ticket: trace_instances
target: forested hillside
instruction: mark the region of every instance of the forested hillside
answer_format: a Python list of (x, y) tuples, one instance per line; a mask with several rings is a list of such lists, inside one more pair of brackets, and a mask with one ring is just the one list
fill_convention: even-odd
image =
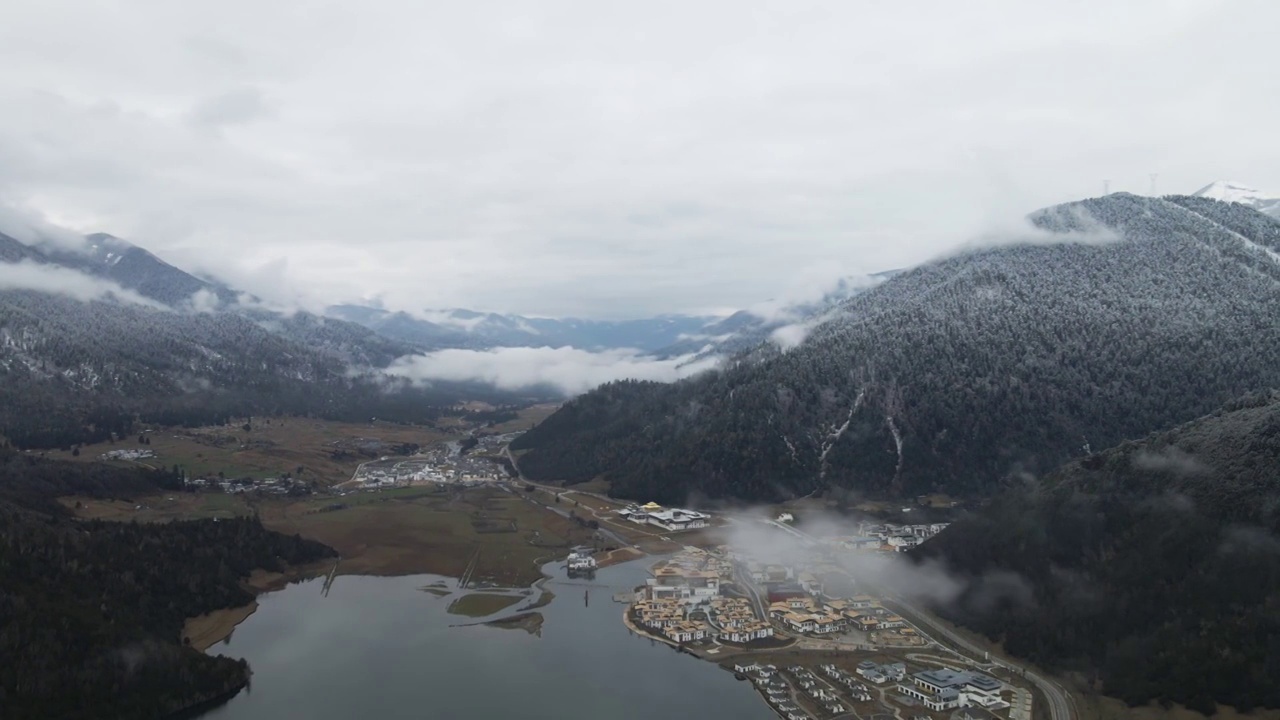
[(156, 524), (80, 522), (68, 517), (52, 499), (67, 492), (102, 497), (124, 497), (161, 488), (175, 479), (166, 473), (83, 464), (51, 463), (0, 449), (0, 708), (6, 718), (158, 718), (240, 689), (249, 679), (245, 661), (205, 655), (179, 643), (184, 619), (220, 608), (243, 605), (253, 598), (240, 584), (254, 568), (276, 570), (333, 556), (333, 550), (312, 541), (267, 531), (253, 518)]
[(805, 493), (833, 484), (881, 495), (906, 495), (937, 489), (959, 494), (986, 494), (1012, 474), (1047, 470), (1073, 457), (1197, 417), (1248, 391), (1280, 385), (1280, 222), (1243, 206), (1190, 197), (1149, 198), (1117, 194), (1037, 212), (1024, 236), (917, 267), (845, 302), (839, 316), (815, 328), (803, 344), (787, 353), (763, 346), (722, 371), (674, 384), (617, 383), (579, 397), (519, 440), (522, 470), (536, 480), (575, 482), (606, 474), (619, 495), (677, 503), (691, 493), (762, 500)]
[(1031, 488), (1007, 494), (974, 516), (962, 520), (913, 552), (914, 558), (940, 560), (972, 583), (956, 602), (940, 609), (946, 615), (1002, 641), (1007, 651), (1053, 668), (1077, 670), (1096, 681), (1102, 691), (1136, 704), (1155, 699), (1174, 700), (1211, 715), (1215, 700), (1245, 711), (1258, 706), (1280, 707), (1280, 393), (1269, 391), (1233, 403), (1209, 417), (1071, 463)]

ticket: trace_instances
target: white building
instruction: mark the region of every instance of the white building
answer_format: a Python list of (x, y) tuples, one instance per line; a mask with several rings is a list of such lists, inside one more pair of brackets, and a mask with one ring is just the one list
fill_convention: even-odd
[(1003, 686), (1000, 681), (981, 673), (944, 668), (917, 673), (911, 677), (912, 683), (900, 683), (896, 688), (903, 694), (919, 700), (931, 710), (940, 711), (976, 705), (991, 707), (1005, 704), (998, 695)]
[(709, 515), (692, 510), (677, 508), (664, 508), (654, 503), (649, 503), (643, 506), (630, 506), (619, 511), (619, 515), (636, 523), (654, 525), (670, 531), (676, 531), (706, 527), (709, 523)]

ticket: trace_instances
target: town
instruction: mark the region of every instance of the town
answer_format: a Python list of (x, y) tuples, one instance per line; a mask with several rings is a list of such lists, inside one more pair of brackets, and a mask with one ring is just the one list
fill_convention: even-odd
[[(624, 619), (632, 630), (720, 664), (754, 685), (774, 710), (788, 720), (891, 716), (916, 720), (1030, 720), (1031, 693), (1011, 674), (985, 657), (981, 662), (958, 654), (932, 639), (858, 578), (859, 563), (891, 561), (892, 554), (920, 543), (943, 529), (944, 524), (900, 525), (863, 523), (852, 536), (830, 536), (807, 547), (799, 557), (786, 560), (757, 557), (747, 548), (723, 544), (705, 548), (688, 546), (651, 566), (649, 580), (634, 590)], [(617, 514), (631, 521), (662, 526), (677, 518), (691, 518), (706, 525), (709, 516), (689, 510), (667, 509), (652, 504), (626, 507)], [(794, 518), (781, 516), (753, 522), (783, 533)]]
[(358, 467), (350, 480), (334, 487), (339, 491), (381, 489), (431, 484), (454, 484), (465, 487), (496, 482), (508, 477), (496, 452), (512, 439), (513, 435), (494, 435), (443, 443), (410, 456), (396, 458), (384, 456), (376, 460), (363, 463)]

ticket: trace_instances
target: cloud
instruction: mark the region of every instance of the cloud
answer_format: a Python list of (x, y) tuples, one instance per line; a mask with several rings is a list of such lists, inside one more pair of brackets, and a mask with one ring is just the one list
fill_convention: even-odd
[(1209, 472), (1209, 467), (1197, 458), (1176, 447), (1168, 447), (1161, 450), (1153, 451), (1144, 449), (1134, 454), (1131, 460), (1134, 467), (1143, 470), (1159, 472), (1167, 472), (1175, 475), (1184, 476), (1202, 475)]
[(5, 234), (29, 246), (51, 245), (59, 249), (83, 252), (88, 249), (83, 235), (59, 226), (49, 221), (42, 213), (29, 207), (0, 202), (0, 232)]
[(191, 312), (199, 314), (205, 314), (217, 312), (221, 308), (222, 302), (216, 293), (210, 290), (202, 288), (194, 293), (184, 304), (185, 309)]
[[(712, 531), (719, 534), (725, 544), (765, 562), (791, 564), (801, 561), (829, 561), (841, 565), (862, 587), (886, 590), (914, 601), (920, 600), (938, 604), (950, 603), (960, 596), (969, 584), (946, 570), (943, 566), (935, 562), (914, 563), (901, 554), (869, 553), (839, 550), (829, 554), (825, 549), (817, 548), (763, 521), (773, 515), (764, 509), (735, 512), (736, 520), (729, 525)], [(831, 514), (807, 508), (798, 518), (804, 533), (818, 538), (854, 535), (858, 520), (874, 521), (870, 518), (858, 518)], [(1008, 578), (1000, 578), (1001, 587), (1009, 586)]]
[(790, 350), (800, 345), (807, 336), (812, 327), (806, 323), (797, 323), (780, 327), (770, 333), (769, 340), (784, 350)]
[(836, 261), (804, 269), (786, 277), (787, 287), (772, 299), (750, 305), (745, 311), (767, 322), (787, 323), (805, 319), (831, 301), (842, 299), (852, 294), (879, 284), (882, 280), (862, 272), (854, 271), (847, 264)]
[(1077, 244), (1084, 245), (1103, 245), (1122, 241), (1122, 236), (1099, 222), (1079, 206), (1063, 208), (1053, 207), (1045, 212), (1050, 215), (1061, 215), (1066, 225), (1082, 228), (1067, 232), (1053, 232), (1035, 225), (1026, 213), (1026, 208), (1015, 209), (1009, 208), (1005, 214), (989, 216), (985, 226), (976, 232), (966, 241), (948, 249), (932, 259), (937, 260), (976, 251), (1006, 246), (1057, 245)]
[(512, 390), (540, 386), (552, 386), (567, 395), (580, 394), (609, 381), (624, 379), (653, 380), (667, 382), (690, 376), (713, 368), (719, 359), (713, 358), (690, 363), (690, 357), (657, 360), (627, 349), (591, 352), (570, 347), (500, 348), (483, 351), (453, 349), (400, 358), (388, 368), (387, 373), (422, 382), (436, 380), (485, 382), (499, 388)]
[(131, 290), (125, 289), (113, 282), (64, 268), (26, 261), (0, 264), (0, 290), (26, 290), (62, 295), (84, 302), (95, 300), (111, 299), (163, 310), (164, 306)]
[(206, 98), (198, 102), (188, 113), (188, 121), (195, 125), (214, 128), (247, 123), (268, 116), (270, 111), (262, 92), (256, 88), (249, 87), (232, 90)]

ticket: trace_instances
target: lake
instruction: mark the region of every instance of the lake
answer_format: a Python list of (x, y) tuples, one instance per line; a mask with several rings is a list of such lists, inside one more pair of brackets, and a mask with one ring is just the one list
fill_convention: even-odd
[[(310, 580), (258, 598), (260, 608), (210, 653), (246, 658), (253, 670), (252, 687), (202, 717), (206, 720), (275, 720), (300, 716), (315, 720), (361, 718), (545, 718), (549, 720), (685, 717), (773, 720), (777, 717), (747, 682), (737, 681), (731, 673), (651, 640), (631, 635), (622, 622), (623, 606), (611, 597), (644, 582), (652, 557), (600, 570), (594, 579), (569, 580), (555, 563), (544, 568), (556, 599), (539, 610), (545, 617), (541, 638), (518, 629), (449, 626), (475, 620), (445, 612), (454, 596), (440, 598), (419, 588), (443, 581), (453, 588), (454, 580), (430, 575), (391, 577), (339, 576), (327, 596), (322, 595), (323, 579)], [(528, 602), (522, 602), (493, 617), (507, 616)]]

